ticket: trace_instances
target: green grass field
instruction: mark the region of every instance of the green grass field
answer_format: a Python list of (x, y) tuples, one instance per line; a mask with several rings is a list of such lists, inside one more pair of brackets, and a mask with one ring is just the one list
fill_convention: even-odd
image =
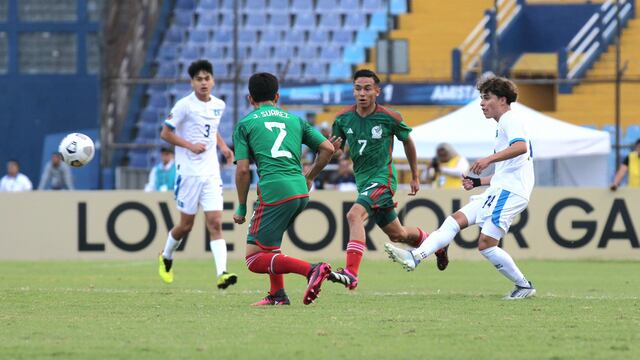
[(96, 262), (0, 262), (0, 358), (80, 358), (122, 358), (377, 359), (393, 358), (418, 359), (512, 359), (640, 359), (640, 264), (632, 262), (589, 262), (521, 261), (520, 266), (538, 288), (537, 298), (508, 302), (500, 299), (512, 287), (488, 262), (453, 262), (445, 273), (438, 272), (432, 263), (423, 264), (415, 273), (405, 273), (394, 263), (365, 261), (361, 270), (361, 286), (352, 293), (332, 283), (326, 283), (316, 304), (304, 306), (301, 301), (305, 281), (294, 274), (287, 277), (287, 291), (293, 303), (288, 307), (251, 308), (250, 304), (264, 296), (268, 288), (268, 277), (249, 273), (241, 262), (233, 262), (230, 267), (240, 275), (240, 283), (227, 291), (216, 290), (212, 276), (213, 263), (204, 261), (178, 260), (175, 264), (176, 281), (168, 287), (157, 278), (155, 262), (100, 261)]

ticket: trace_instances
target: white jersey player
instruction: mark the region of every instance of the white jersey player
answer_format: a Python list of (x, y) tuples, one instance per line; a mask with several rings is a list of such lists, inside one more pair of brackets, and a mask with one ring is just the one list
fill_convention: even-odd
[(470, 225), (477, 224), (482, 228), (478, 243), (478, 249), (501, 273), (515, 284), (515, 288), (507, 295), (505, 299), (521, 299), (535, 295), (536, 291), (531, 282), (526, 279), (509, 254), (498, 246), (500, 240), (508, 231), (513, 219), (527, 207), (534, 182), (533, 159), (533, 150), (522, 120), (510, 110), (510, 104), (517, 99), (517, 88), (510, 80), (498, 77), (492, 77), (479, 82), (478, 89), (481, 95), (481, 106), (485, 117), (494, 119), (497, 123), (494, 153), (478, 160), (471, 166), (470, 171), (478, 175), (492, 163), (496, 163), (494, 175), (480, 178), (463, 177), (463, 189), (468, 190), (481, 185), (491, 185), (482, 195), (472, 196), (468, 204), (447, 218), (439, 229), (432, 233), (419, 248), (410, 251), (398, 248), (390, 244), (385, 244), (385, 250), (394, 261), (401, 263), (406, 270), (411, 271), (423, 260), (440, 249), (448, 246), (458, 232)]
[(218, 159), (217, 146), (220, 148), (228, 162), (233, 162), (233, 153), (218, 132), (218, 126), (225, 108), (225, 103), (210, 94), (214, 84), (211, 64), (205, 60), (197, 60), (188, 67), (193, 93), (177, 101), (165, 122), (161, 134), (161, 138), (175, 146), (176, 180), (174, 193), (177, 207), (181, 213), (180, 222), (171, 229), (163, 252), (159, 258), (159, 274), (166, 283), (173, 283), (173, 272), (172, 268), (173, 252), (178, 248), (183, 238), (191, 231), (199, 206), (204, 210), (207, 228), (211, 236), (210, 245), (217, 269), (218, 287), (223, 289), (237, 282), (237, 275), (226, 272), (227, 254), (226, 243), (222, 236), (221, 222), (223, 206), (222, 184)]

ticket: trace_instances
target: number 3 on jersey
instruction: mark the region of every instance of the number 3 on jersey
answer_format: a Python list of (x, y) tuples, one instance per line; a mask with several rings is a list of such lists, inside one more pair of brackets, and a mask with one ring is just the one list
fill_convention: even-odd
[(276, 122), (265, 122), (264, 124), (267, 129), (273, 132), (273, 128), (278, 128), (280, 130), (276, 139), (271, 149), (271, 156), (274, 158), (283, 157), (292, 158), (291, 152), (284, 150), (280, 150), (280, 146), (281, 146), (287, 134), (284, 123)]

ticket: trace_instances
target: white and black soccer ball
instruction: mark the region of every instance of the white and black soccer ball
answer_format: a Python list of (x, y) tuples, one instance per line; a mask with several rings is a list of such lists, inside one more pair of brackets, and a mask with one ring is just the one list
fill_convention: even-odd
[(62, 140), (59, 146), (58, 150), (64, 162), (73, 167), (82, 167), (91, 161), (95, 153), (95, 147), (91, 138), (81, 133), (71, 133)]

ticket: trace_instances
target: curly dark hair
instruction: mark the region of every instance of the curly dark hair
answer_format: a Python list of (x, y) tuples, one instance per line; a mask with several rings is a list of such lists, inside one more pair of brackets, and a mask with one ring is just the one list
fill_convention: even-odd
[(478, 81), (477, 88), (481, 94), (490, 92), (498, 97), (505, 97), (508, 105), (515, 102), (518, 96), (518, 90), (516, 85), (512, 81), (502, 77), (489, 77)]

